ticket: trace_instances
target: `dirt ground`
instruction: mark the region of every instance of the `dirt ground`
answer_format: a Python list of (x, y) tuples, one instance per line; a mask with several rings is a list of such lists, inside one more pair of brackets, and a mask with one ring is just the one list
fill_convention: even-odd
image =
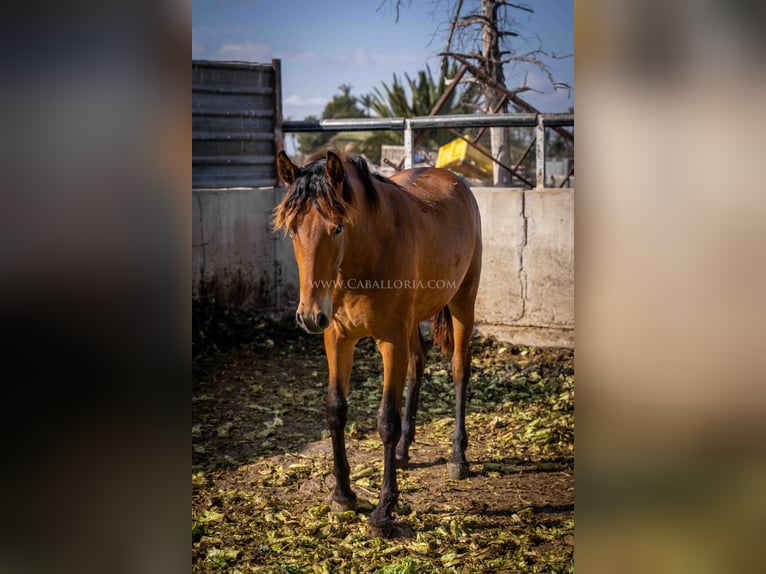
[(410, 469), (397, 471), (401, 494), (396, 518), (413, 531), (409, 538), (379, 539), (370, 537), (365, 524), (375, 504), (382, 476), (382, 447), (376, 429), (375, 417), (382, 386), (382, 362), (373, 342), (365, 339), (358, 344), (351, 382), (347, 444), (353, 488), (359, 497), (357, 512), (329, 513), (329, 499), (333, 486), (331, 445), (324, 417), (326, 370), (321, 337), (306, 335), (291, 323), (272, 322), (245, 312), (198, 305), (193, 308), (192, 545), (193, 572), (567, 572), (574, 570), (574, 351), (514, 346), (476, 335), (473, 341), (472, 379), (468, 393), (469, 477), (461, 482), (447, 478), (446, 465), (454, 423), (454, 392), (447, 362), (436, 349), (429, 349)]

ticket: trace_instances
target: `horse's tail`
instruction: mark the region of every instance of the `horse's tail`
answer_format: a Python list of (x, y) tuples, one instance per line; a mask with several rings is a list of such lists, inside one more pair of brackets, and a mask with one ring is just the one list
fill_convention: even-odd
[(432, 319), (432, 333), (433, 343), (441, 348), (443, 355), (450, 355), (454, 349), (454, 340), (451, 313), (447, 305)]

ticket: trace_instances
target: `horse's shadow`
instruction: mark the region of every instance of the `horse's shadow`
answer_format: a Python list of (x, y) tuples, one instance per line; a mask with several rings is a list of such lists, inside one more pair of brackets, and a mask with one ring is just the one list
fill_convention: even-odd
[[(562, 471), (571, 468), (573, 462), (573, 458), (556, 458), (540, 463), (536, 463), (532, 461), (513, 459), (505, 459), (501, 461), (489, 460), (469, 460), (469, 473), (468, 478), (474, 477), (483, 476), (492, 471), (492, 469), (486, 469), (484, 465), (495, 464), (506, 465), (513, 470), (501, 469), (499, 474), (509, 476), (522, 473), (546, 473)], [(410, 460), (405, 470), (409, 471), (425, 469), (446, 465), (448, 461), (446, 457), (441, 456), (432, 460), (422, 461), (414, 461)]]

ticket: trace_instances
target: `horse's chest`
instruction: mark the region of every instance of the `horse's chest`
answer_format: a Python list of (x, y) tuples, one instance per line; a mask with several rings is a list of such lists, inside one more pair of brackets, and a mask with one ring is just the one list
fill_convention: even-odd
[[(381, 327), (390, 325), (395, 317), (401, 316), (402, 320), (406, 320), (408, 305), (403, 305), (401, 294), (393, 290), (380, 289), (378, 293), (372, 293), (368, 295), (349, 297), (342, 297), (334, 308), (334, 320), (350, 335), (366, 336), (375, 334)], [(389, 297), (383, 297), (384, 291), (389, 291)]]

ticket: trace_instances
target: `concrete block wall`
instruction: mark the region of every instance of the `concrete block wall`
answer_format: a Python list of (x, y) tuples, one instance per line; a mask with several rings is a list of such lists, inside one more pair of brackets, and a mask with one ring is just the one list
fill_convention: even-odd
[[(542, 346), (574, 346), (574, 193), (572, 189), (525, 190), (473, 187), (481, 211), (484, 247), (482, 277), (476, 307), (477, 327), (481, 331), (515, 343)], [(270, 231), (271, 213), (283, 196), (284, 189), (244, 189), (194, 190), (192, 223), (193, 241), (193, 298), (213, 300), (223, 304), (285, 315), (293, 314), (298, 298), (298, 275), (290, 241)]]
[(476, 305), (476, 317), (479, 330), (511, 342), (540, 346), (574, 347), (574, 191), (570, 189), (527, 190), (473, 187), (482, 216), (483, 250), (482, 278)]
[(298, 282), (297, 269), (290, 240), (271, 232), (270, 221), (274, 207), (280, 202), (285, 190), (269, 188), (263, 189), (238, 188), (218, 190), (193, 190), (192, 238), (192, 295), (194, 299), (213, 301), (238, 308), (278, 312), (294, 304), (298, 297)]

